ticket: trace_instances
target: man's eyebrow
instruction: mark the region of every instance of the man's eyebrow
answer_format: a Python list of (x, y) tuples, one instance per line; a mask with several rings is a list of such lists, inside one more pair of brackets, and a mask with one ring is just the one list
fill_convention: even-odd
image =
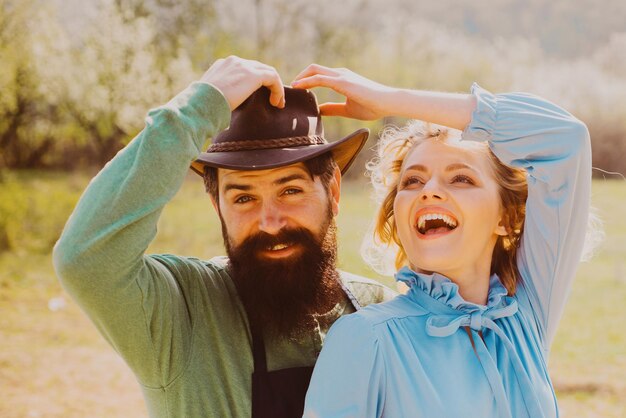
[(281, 185), (289, 182), (293, 180), (307, 180), (307, 176), (301, 173), (294, 173), (296, 174), (289, 175), (278, 179), (273, 182), (274, 185)]
[[(273, 182), (274, 185), (281, 185), (289, 182), (295, 180), (306, 180), (308, 177), (303, 174), (299, 173), (295, 173), (278, 179)], [(223, 190), (223, 194), (231, 190), (248, 191), (252, 190), (253, 186), (247, 184), (225, 183)]]
[(235, 190), (248, 191), (252, 189), (253, 188), (249, 185), (245, 185), (232, 183), (227, 183), (224, 187), (223, 192), (225, 193), (229, 191), (230, 190)]

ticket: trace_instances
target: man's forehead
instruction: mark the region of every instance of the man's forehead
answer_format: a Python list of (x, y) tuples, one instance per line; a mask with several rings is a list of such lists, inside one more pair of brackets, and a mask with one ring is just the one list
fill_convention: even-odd
[(304, 163), (300, 162), (294, 164), (263, 170), (232, 170), (230, 169), (218, 168), (218, 180), (220, 185), (225, 183), (238, 182), (238, 183), (243, 182), (247, 183), (254, 182), (261, 182), (266, 181), (271, 182), (283, 178), (292, 176), (298, 174), (304, 178), (310, 178), (310, 175)]

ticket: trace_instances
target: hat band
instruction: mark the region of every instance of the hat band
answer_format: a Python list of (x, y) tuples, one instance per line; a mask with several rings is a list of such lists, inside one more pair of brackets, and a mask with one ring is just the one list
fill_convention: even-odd
[(216, 143), (209, 146), (206, 152), (224, 152), (248, 150), (294, 147), (298, 146), (326, 144), (326, 140), (320, 136), (301, 136), (297, 137), (280, 138), (259, 140), (235, 141)]

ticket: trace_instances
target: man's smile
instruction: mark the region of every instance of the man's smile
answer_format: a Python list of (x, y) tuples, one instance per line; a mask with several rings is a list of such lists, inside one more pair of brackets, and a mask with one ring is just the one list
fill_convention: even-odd
[(259, 251), (259, 255), (262, 257), (276, 259), (284, 258), (289, 257), (300, 251), (301, 247), (298, 243), (290, 242), (280, 243), (265, 247), (265, 248)]

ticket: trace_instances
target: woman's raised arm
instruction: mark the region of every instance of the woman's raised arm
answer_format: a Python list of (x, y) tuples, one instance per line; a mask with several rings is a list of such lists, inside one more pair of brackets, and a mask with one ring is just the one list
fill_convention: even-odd
[(469, 123), (476, 104), (474, 96), (470, 94), (433, 92), (396, 88), (383, 85), (361, 76), (347, 69), (341, 68), (337, 69), (311, 64), (297, 76), (291, 87), (304, 88), (324, 87), (329, 88), (346, 97), (346, 101), (342, 103), (324, 103), (320, 105), (321, 115), (332, 116), (339, 116), (364, 120), (373, 120), (389, 116), (397, 116), (421, 120), (461, 130), (465, 129)]

